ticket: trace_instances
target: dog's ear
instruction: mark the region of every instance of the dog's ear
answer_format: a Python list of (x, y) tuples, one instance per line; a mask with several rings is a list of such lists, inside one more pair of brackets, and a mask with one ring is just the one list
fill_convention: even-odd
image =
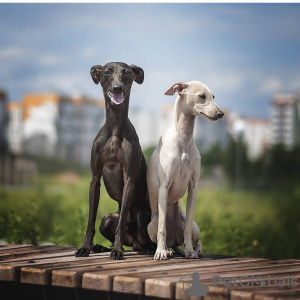
[(174, 84), (165, 92), (165, 95), (174, 95), (176, 91), (177, 92), (180, 94), (183, 90), (184, 89), (188, 87), (187, 83), (179, 82)]
[(95, 84), (98, 84), (100, 82), (100, 78), (101, 72), (103, 68), (104, 67), (100, 65), (96, 65), (92, 67), (90, 73), (93, 80)]
[(142, 84), (144, 80), (144, 73), (143, 69), (137, 66), (132, 64), (131, 66), (130, 64), (130, 67), (134, 73), (135, 75), (134, 81), (138, 83), (138, 84)]

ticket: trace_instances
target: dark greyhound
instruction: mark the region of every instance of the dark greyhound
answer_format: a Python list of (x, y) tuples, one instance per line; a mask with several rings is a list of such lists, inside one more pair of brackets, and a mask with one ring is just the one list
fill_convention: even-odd
[[(133, 81), (142, 84), (144, 79), (143, 69), (134, 65), (128, 65), (124, 63), (114, 62), (102, 66), (97, 64), (91, 68), (91, 76), (96, 85), (100, 82), (103, 89), (106, 109), (106, 121), (94, 140), (91, 155), (91, 164), (92, 178), (89, 193), (89, 217), (84, 244), (74, 255), (79, 256), (88, 256), (91, 251), (96, 252), (111, 251), (110, 259), (123, 259), (123, 245), (130, 246), (135, 250), (153, 254), (156, 246), (150, 239), (147, 232), (147, 226), (151, 219), (151, 211), (148, 196), (146, 177), (147, 167), (137, 134), (134, 127), (128, 118), (128, 112), (130, 92)], [(100, 231), (103, 236), (113, 243), (113, 250), (97, 245), (93, 245), (93, 240), (95, 233), (95, 223), (100, 194), (100, 180), (102, 176), (107, 191), (110, 197), (119, 203), (119, 208), (117, 212), (104, 216), (101, 222)]]

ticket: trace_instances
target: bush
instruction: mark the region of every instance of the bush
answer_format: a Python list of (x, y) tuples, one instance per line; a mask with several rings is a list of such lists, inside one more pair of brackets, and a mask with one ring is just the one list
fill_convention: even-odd
[[(235, 190), (224, 187), (215, 190), (207, 189), (199, 190), (195, 209), (194, 218), (200, 229), (204, 254), (222, 254), (242, 256), (252, 256), (280, 258), (300, 258), (300, 243), (298, 239), (300, 235), (300, 207), (299, 203), (300, 195), (300, 186), (288, 191), (255, 191)], [(46, 242), (61, 245), (81, 246), (84, 240), (88, 217), (88, 194), (90, 175), (78, 177), (77, 181), (65, 183), (57, 176), (43, 176), (34, 188), (0, 190), (0, 238), (9, 243), (20, 243), (41, 244)], [(96, 233), (94, 241), (107, 247), (111, 245), (99, 232), (99, 227), (102, 217), (108, 213), (117, 211), (118, 206), (116, 202), (110, 199), (103, 184), (101, 186), (99, 207), (96, 223)], [(186, 194), (182, 202), (184, 211), (186, 207)]]

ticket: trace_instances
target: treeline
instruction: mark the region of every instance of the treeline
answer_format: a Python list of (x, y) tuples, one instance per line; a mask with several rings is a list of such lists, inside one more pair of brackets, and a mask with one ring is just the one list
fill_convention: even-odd
[(243, 140), (237, 141), (230, 136), (227, 148), (223, 150), (218, 146), (214, 146), (208, 151), (204, 153), (201, 153), (203, 170), (205, 170), (204, 175), (209, 176), (212, 169), (216, 166), (221, 166), (226, 175), (227, 178), (230, 185), (240, 188), (284, 188), (282, 187), (290, 188), (300, 183), (300, 147), (299, 145), (289, 149), (282, 144), (273, 145), (266, 150), (263, 155), (258, 158), (254, 161), (250, 160), (247, 153), (247, 148)]
[[(278, 188), (282, 189), (284, 187), (288, 188), (293, 187), (297, 184), (300, 184), (300, 145), (296, 146), (290, 149), (281, 144), (274, 145), (268, 148), (263, 155), (254, 161), (249, 159), (246, 146), (243, 140), (236, 141), (233, 137), (229, 136), (227, 147), (224, 149), (217, 145), (212, 146), (209, 150), (205, 152), (201, 151), (201, 159), (202, 163), (201, 172), (201, 177), (203, 178), (212, 176), (213, 172), (216, 167), (221, 167), (226, 177), (226, 181), (231, 187), (240, 188), (254, 188), (259, 189)], [(155, 146), (146, 148), (143, 152), (148, 163)]]

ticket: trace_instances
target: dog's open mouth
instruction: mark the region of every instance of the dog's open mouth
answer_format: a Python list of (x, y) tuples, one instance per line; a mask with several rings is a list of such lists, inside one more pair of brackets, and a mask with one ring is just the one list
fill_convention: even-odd
[(123, 103), (125, 99), (124, 97), (124, 93), (115, 93), (107, 92), (108, 95), (110, 99), (114, 104), (119, 105)]

